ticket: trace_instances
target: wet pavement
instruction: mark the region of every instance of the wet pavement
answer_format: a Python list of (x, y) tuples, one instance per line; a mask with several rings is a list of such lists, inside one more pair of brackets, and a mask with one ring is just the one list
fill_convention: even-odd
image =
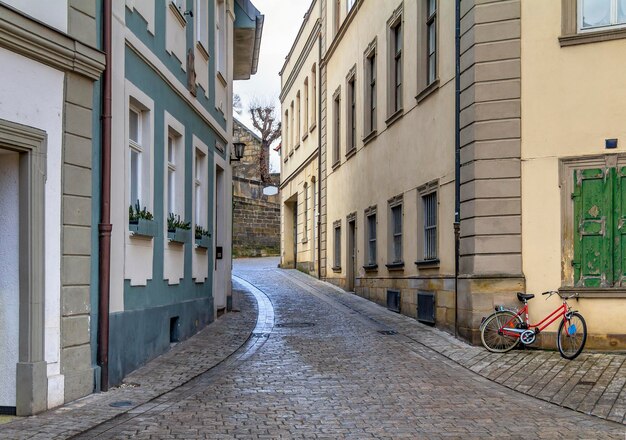
[[(623, 360), (619, 355), (584, 354), (573, 362), (560, 361), (557, 352), (518, 351), (503, 355), (492, 354), (479, 347), (470, 347), (448, 335), (297, 272), (276, 269), (277, 259), (236, 260), (233, 277), (241, 291), (237, 302), (241, 312), (226, 315), (200, 333), (131, 375), (126, 381), (140, 386), (92, 396), (43, 415), (0, 425), (0, 438), (59, 438), (218, 439), (343, 438), (352, 439), (535, 438), (625, 438), (625, 425), (554, 405), (551, 400), (580, 409), (585, 401), (589, 412), (604, 407), (605, 416), (624, 421), (621, 407)], [(134, 401), (132, 409), (111, 409), (109, 403), (123, 399)], [(517, 391), (536, 392), (544, 401)]]

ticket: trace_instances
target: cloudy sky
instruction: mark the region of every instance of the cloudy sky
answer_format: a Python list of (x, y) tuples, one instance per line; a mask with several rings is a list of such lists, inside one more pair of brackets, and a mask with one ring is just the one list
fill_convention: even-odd
[[(247, 109), (251, 99), (257, 98), (263, 101), (274, 101), (279, 115), (280, 115), (280, 103), (278, 99), (280, 92), (280, 81), (279, 72), (301, 25), (303, 18), (312, 0), (252, 0), (257, 9), (265, 16), (258, 69), (257, 73), (248, 81), (234, 81), (234, 92), (241, 97), (243, 111), (241, 115), (234, 115), (247, 126), (253, 128)], [(272, 171), (279, 171), (280, 160), (277, 154), (271, 150), (270, 165)]]

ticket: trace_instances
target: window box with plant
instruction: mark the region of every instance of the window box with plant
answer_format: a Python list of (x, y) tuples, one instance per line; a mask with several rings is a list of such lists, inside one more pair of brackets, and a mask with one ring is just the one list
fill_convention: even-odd
[(205, 229), (201, 226), (197, 225), (195, 227), (195, 244), (196, 248), (204, 249), (208, 249), (210, 245), (211, 234)]
[(191, 227), (190, 222), (185, 222), (181, 219), (179, 215), (175, 215), (171, 212), (168, 217), (167, 223), (167, 227), (168, 241), (181, 244), (190, 243), (191, 241)]
[(131, 232), (131, 236), (148, 237), (158, 237), (158, 223), (153, 218), (153, 214), (144, 206), (142, 210), (138, 200), (133, 207), (133, 205), (129, 205), (129, 231)]

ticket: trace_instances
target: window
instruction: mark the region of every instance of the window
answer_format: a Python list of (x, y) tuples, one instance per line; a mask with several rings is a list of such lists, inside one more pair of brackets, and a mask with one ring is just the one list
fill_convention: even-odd
[(574, 170), (572, 178), (574, 183), (572, 198), (574, 216), (573, 259), (572, 263), (574, 287), (589, 287), (593, 288), (626, 287), (626, 228), (621, 227), (626, 223), (626, 166), (618, 165)]
[(422, 197), (423, 210), (424, 214), (424, 245), (423, 256), (424, 260), (433, 260), (437, 259), (437, 192), (432, 192), (434, 193), (427, 194)]
[(437, 77), (437, 59), (436, 55), (437, 35), (436, 18), (437, 0), (427, 0), (427, 19), (426, 23), (427, 33), (427, 85), (433, 84)]
[(303, 120), (304, 125), (303, 136), (307, 135), (308, 130), (309, 118), (308, 119), (309, 105), (309, 90), (308, 77), (306, 77), (304, 83), (304, 103), (303, 107), (304, 111)]
[[(164, 160), (164, 175), (165, 181), (163, 191), (164, 212), (168, 215), (172, 214), (184, 220), (185, 210), (185, 165), (184, 142), (183, 138), (184, 126), (170, 115), (166, 111), (165, 116), (165, 125), (166, 129), (165, 134), (166, 140)], [(192, 174), (195, 170), (191, 167)], [(193, 173), (191, 178), (195, 177)]]
[(295, 140), (296, 146), (299, 145), (300, 141), (300, 137), (301, 115), (301, 106), (300, 91), (298, 91), (296, 95), (296, 115), (295, 136)]
[(341, 0), (334, 0), (334, 32), (332, 32), (336, 35), (340, 27), (340, 20), (341, 4)]
[(340, 221), (336, 221), (333, 226), (334, 228), (334, 263), (333, 270), (341, 270), (341, 225)]
[(285, 159), (286, 159), (288, 154), (290, 145), (289, 144), (289, 110), (285, 110), (284, 121), (284, 125), (285, 129), (284, 138), (284, 144), (281, 150), (284, 151)]
[(206, 155), (200, 150), (196, 148), (195, 157), (194, 188), (195, 208), (195, 224), (205, 228), (206, 230), (207, 224), (206, 218), (207, 216), (206, 192), (207, 168)]
[(402, 26), (403, 16), (403, 5), (401, 4), (394, 12), (387, 22), (387, 47), (388, 51), (387, 62), (388, 67), (387, 71), (388, 75), (387, 88), (387, 112), (389, 117), (388, 124), (392, 123), (401, 112), (403, 105), (403, 62), (402, 58), (403, 42), (403, 30)]
[(175, 210), (176, 206), (176, 146), (175, 141), (172, 135), (168, 135), (167, 158), (167, 172), (168, 196), (167, 200), (168, 214), (176, 214)]
[(334, 95), (334, 104), (333, 108), (334, 114), (334, 125), (333, 148), (333, 165), (339, 164), (340, 159), (340, 136), (341, 122), (340, 113), (341, 109), (340, 104), (340, 89), (337, 89)]
[(366, 266), (372, 267), (376, 266), (377, 257), (376, 252), (376, 235), (377, 237), (376, 209), (375, 207), (367, 209), (365, 214), (366, 216), (366, 254), (365, 256)]
[(356, 0), (347, 0), (347, 11), (349, 12), (352, 8), (356, 2)]
[(290, 124), (291, 128), (289, 136), (290, 136), (289, 141), (291, 150), (295, 146), (294, 135), (295, 130), (294, 117), (294, 101), (292, 101), (290, 107), (290, 111), (291, 119)]
[(146, 204), (146, 200), (142, 196), (142, 188), (143, 172), (142, 174), (143, 162), (142, 157), (144, 150), (142, 143), (142, 121), (141, 112), (135, 108), (130, 107), (129, 110), (129, 145), (130, 167), (129, 178), (130, 182), (129, 201), (130, 206), (139, 203), (141, 209)]
[(308, 185), (305, 181), (303, 189), (303, 243), (308, 242)]
[(403, 245), (402, 241), (403, 233), (403, 195), (401, 194), (388, 200), (388, 241), (387, 239), (388, 262), (386, 265), (389, 270), (395, 270), (402, 269), (404, 265), (403, 258)]
[(216, 53), (217, 71), (221, 73), (223, 78), (227, 80), (226, 63), (227, 48), (226, 27), (226, 9), (225, 0), (216, 0), (216, 9), (217, 13), (215, 18), (216, 28)]
[(209, 38), (208, 34), (209, 28), (209, 21), (208, 0), (196, 0), (196, 9), (194, 12), (196, 16), (196, 39), (202, 46), (205, 51), (208, 51), (209, 45)]
[(579, 29), (582, 31), (589, 30), (611, 26), (617, 26), (626, 25), (626, 0), (578, 0), (578, 16)]
[(352, 73), (348, 80), (347, 95), (346, 101), (348, 106), (347, 111), (347, 148), (346, 154), (348, 154), (356, 149), (356, 95), (355, 82), (356, 82), (354, 73)]
[(365, 121), (367, 134), (369, 134), (376, 130), (376, 109), (377, 105), (376, 86), (376, 57), (375, 46), (366, 57), (365, 63), (366, 69), (366, 108)]
[(311, 109), (311, 126), (314, 126), (316, 122), (316, 110), (317, 112), (316, 104), (317, 94), (316, 89), (317, 91), (316, 76), (316, 65), (314, 64), (312, 68), (311, 75), (311, 88), (312, 86), (311, 101), (312, 104)]
[(394, 46), (393, 54), (394, 58), (393, 63), (393, 102), (392, 109), (394, 113), (402, 108), (402, 27), (399, 22), (393, 29), (393, 48)]

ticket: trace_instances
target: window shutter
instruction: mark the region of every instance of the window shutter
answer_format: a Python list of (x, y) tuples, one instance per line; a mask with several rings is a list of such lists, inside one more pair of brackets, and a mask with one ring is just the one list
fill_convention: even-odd
[(622, 167), (617, 170), (617, 175), (614, 196), (615, 206), (614, 237), (614, 264), (615, 270), (614, 287), (626, 287), (626, 167)]
[(576, 232), (574, 239), (574, 281), (576, 286), (583, 287), (607, 287), (607, 279), (611, 279), (610, 275), (612, 263), (609, 234), (607, 236), (607, 214), (611, 215), (610, 208), (612, 195), (609, 186), (612, 187), (608, 172), (605, 177), (605, 169), (597, 169), (578, 170), (574, 171), (575, 190), (573, 195)]

